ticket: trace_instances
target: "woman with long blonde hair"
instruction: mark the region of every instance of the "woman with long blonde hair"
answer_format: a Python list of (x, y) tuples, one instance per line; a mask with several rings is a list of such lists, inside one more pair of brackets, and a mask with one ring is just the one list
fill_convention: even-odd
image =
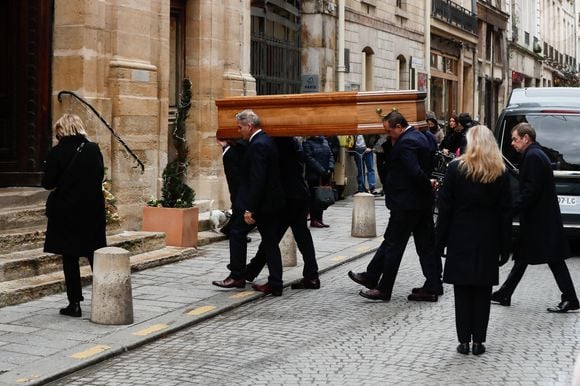
[(467, 146), (464, 154), (450, 163), (439, 194), (439, 214), (436, 227), (437, 247), (440, 254), (447, 247), (443, 281), (454, 285), (456, 326), (459, 343), (456, 350), (463, 355), (471, 352), (475, 355), (483, 354), (489, 318), (492, 286), (498, 283), (499, 275), (499, 266), (508, 260), (511, 237), (511, 193), (507, 172), (499, 149), (492, 133), (486, 126), (480, 125), (470, 129), (467, 134)]

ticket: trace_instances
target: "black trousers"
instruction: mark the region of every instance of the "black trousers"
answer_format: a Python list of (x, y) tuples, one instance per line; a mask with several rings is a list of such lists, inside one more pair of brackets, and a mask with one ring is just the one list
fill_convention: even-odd
[[(80, 257), (77, 256), (63, 255), (63, 267), (67, 296), (69, 302), (79, 302), (84, 300), (82, 293), (82, 288), (80, 272), (80, 266), (79, 261)], [(93, 254), (87, 257), (92, 270), (93, 264)]]
[[(559, 289), (562, 293), (561, 298), (562, 301), (578, 301), (577, 295), (568, 269), (565, 260), (559, 260), (557, 261), (549, 262), (548, 265), (555, 279)], [(528, 264), (517, 259), (506, 280), (497, 292), (502, 296), (511, 297), (524, 274)]]
[[(314, 279), (318, 278), (318, 267), (315, 255), (315, 250), (312, 237), (307, 225), (308, 202), (304, 201), (289, 200), (284, 214), (281, 219), (278, 236), (278, 243), (289, 228), (292, 230), (297, 246), (304, 260), (303, 276), (308, 279)], [(250, 262), (247, 267), (247, 277), (252, 278), (257, 277), (267, 261), (267, 257), (261, 242), (256, 255)]]
[(467, 343), (472, 342), (482, 343), (486, 341), (486, 336), (490, 312), (490, 303), (492, 286), (478, 286), (454, 285), (455, 307), (455, 315), (457, 335), (460, 343)]
[(230, 262), (228, 266), (231, 272), (230, 276), (235, 279), (245, 279), (246, 271), (247, 249), (247, 235), (253, 227), (253, 226), (246, 224), (244, 220), (244, 211), (234, 210), (230, 219), (228, 236), (230, 255)]
[(435, 254), (434, 241), (434, 228), (431, 210), (425, 210), (409, 211), (391, 210), (388, 224), (384, 236), (384, 240), (367, 266), (366, 275), (371, 282), (378, 282), (376, 288), (389, 295), (391, 294), (402, 257), (411, 234), (413, 234), (417, 253), (418, 253), (423, 274), (426, 279), (424, 285), (426, 289), (436, 293), (442, 288), (441, 274), (442, 270), (441, 258)]

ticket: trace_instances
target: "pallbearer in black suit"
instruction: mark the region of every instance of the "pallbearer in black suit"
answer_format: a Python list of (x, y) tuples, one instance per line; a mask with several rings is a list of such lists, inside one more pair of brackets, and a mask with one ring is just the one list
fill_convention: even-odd
[(516, 287), (523, 276), (528, 264), (540, 264), (547, 263), (553, 274), (559, 288), (562, 293), (560, 302), (556, 307), (547, 308), (549, 312), (561, 313), (580, 308), (579, 301), (568, 269), (564, 259), (570, 256), (569, 244), (564, 232), (550, 160), (536, 141), (536, 132), (529, 123), (520, 123), (512, 128), (512, 146), (523, 156), (519, 171), (519, 195), (515, 202), (514, 214), (519, 214), (520, 226), (520, 236), (514, 252), (515, 263), (507, 279), (500, 289), (492, 294), (492, 300), (506, 306), (511, 305), (511, 297)]
[[(305, 156), (300, 143), (294, 137), (278, 137), (274, 139), (278, 146), (280, 155), (280, 170), (283, 177), (282, 183), (286, 196), (286, 206), (280, 219), (279, 241), (290, 227), (293, 233), (297, 246), (301, 253), (304, 261), (303, 276), (302, 280), (292, 285), (292, 289), (320, 289), (320, 283), (318, 269), (312, 237), (307, 225), (307, 218), (309, 202), (309, 190), (304, 178)], [(259, 274), (266, 262), (266, 255), (261, 244), (256, 255), (249, 263), (246, 270), (246, 279), (251, 281)]]
[(241, 171), (241, 180), (238, 193), (235, 198), (234, 211), (232, 215), (229, 235), (230, 253), (230, 263), (228, 267), (232, 273), (224, 280), (211, 282), (215, 285), (224, 288), (241, 288), (245, 287), (247, 250), (246, 236), (252, 226), (256, 225), (262, 237), (261, 243), (267, 258), (267, 262), (270, 274), (266, 285), (253, 285), (256, 290), (279, 296), (282, 294), (282, 266), (280, 252), (278, 245), (279, 240), (278, 235), (279, 219), (285, 204), (284, 193), (280, 180), (279, 157), (277, 146), (272, 139), (261, 130), (259, 117), (251, 110), (245, 110), (235, 115), (239, 131), (243, 139), (249, 141), (249, 145), (245, 155)]
[(440, 255), (447, 246), (447, 252), (443, 280), (454, 285), (456, 326), (459, 345), (456, 351), (467, 355), (470, 351), (469, 343), (473, 341), (472, 353), (476, 355), (482, 354), (485, 350), (486, 335), (489, 318), (491, 289), (493, 285), (498, 283), (499, 273), (499, 265), (508, 261), (511, 237), (511, 194), (508, 176), (498, 147), (491, 131), (486, 126), (474, 126), (467, 134), (467, 146), (464, 155), (450, 163), (439, 196), (439, 213), (436, 230), (437, 240), (437, 249)]
[(399, 112), (391, 112), (383, 120), (384, 127), (393, 144), (389, 159), (389, 169), (386, 180), (386, 205), (390, 212), (389, 221), (384, 236), (384, 240), (367, 267), (366, 272), (359, 273), (349, 272), (349, 277), (354, 281), (368, 288), (360, 291), (361, 296), (375, 300), (390, 300), (393, 287), (402, 257), (411, 234), (413, 234), (422, 269), (426, 280), (422, 287), (415, 288), (408, 300), (437, 301), (438, 295), (443, 293), (441, 278), (441, 258), (435, 255), (432, 208), (433, 198), (432, 192), (434, 181), (430, 180), (429, 175), (432, 163), (430, 148), (426, 136), (408, 124), (405, 118)]

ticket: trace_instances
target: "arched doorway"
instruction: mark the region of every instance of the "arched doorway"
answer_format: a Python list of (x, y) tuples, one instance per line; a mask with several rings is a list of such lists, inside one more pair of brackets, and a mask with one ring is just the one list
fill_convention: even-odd
[(43, 161), (50, 146), (50, 106), (51, 84), (50, 80), (52, 55), (51, 36), (53, 16), (53, 0), (0, 0), (0, 186), (39, 186)]

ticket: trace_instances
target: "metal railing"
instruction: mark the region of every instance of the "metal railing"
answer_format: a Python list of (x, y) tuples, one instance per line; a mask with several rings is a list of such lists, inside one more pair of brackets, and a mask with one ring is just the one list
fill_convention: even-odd
[(138, 166), (141, 170), (141, 174), (143, 174), (145, 168), (143, 163), (114, 130), (106, 120), (102, 116), (91, 104), (81, 97), (74, 92), (65, 90), (59, 92), (57, 97), (59, 102), (62, 102), (63, 95), (68, 95), (74, 98), (78, 101), (89, 111), (96, 116), (99, 120), (111, 133), (114, 138), (123, 146), (130, 156), (134, 159)]
[(433, 17), (452, 25), (456, 26), (466, 31), (477, 34), (477, 18), (476, 14), (457, 4), (450, 0), (432, 0), (432, 15)]

